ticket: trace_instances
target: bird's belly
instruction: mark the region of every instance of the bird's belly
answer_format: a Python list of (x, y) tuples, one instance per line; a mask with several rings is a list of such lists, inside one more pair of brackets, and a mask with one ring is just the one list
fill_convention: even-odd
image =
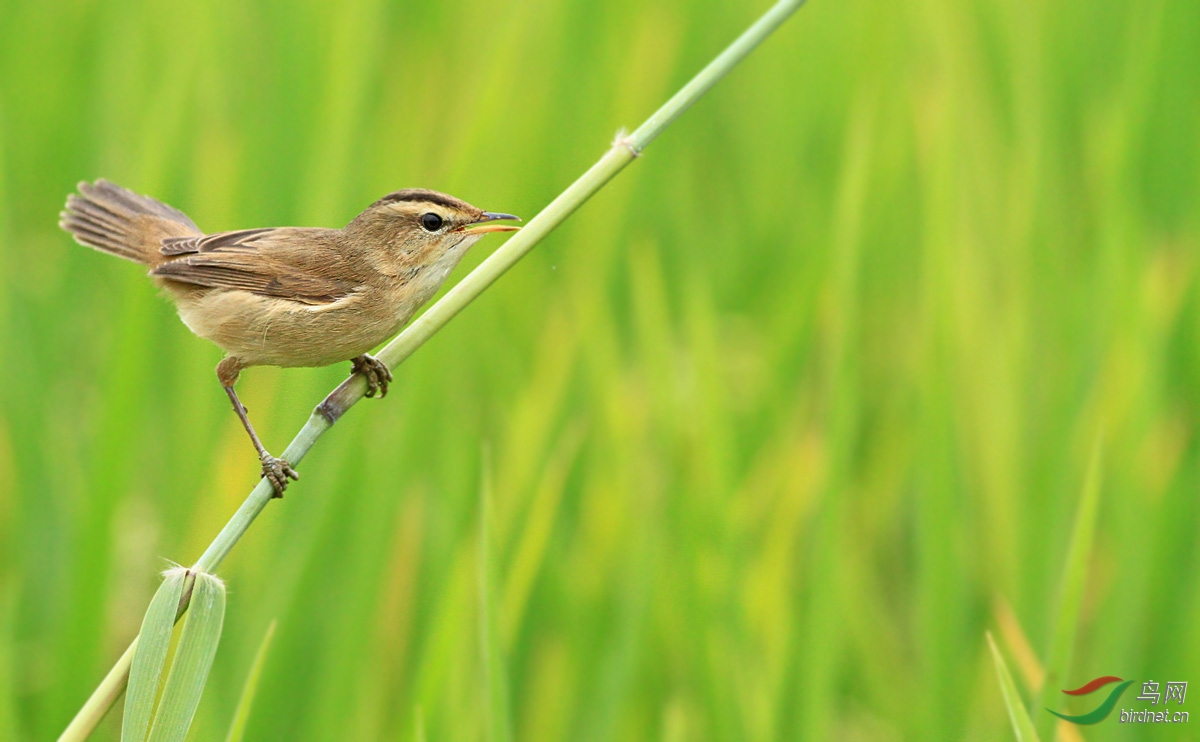
[(248, 365), (274, 365), (288, 367), (324, 366), (347, 360), (367, 352), (388, 338), (398, 323), (395, 313), (382, 311), (365, 297), (354, 296), (326, 305), (309, 306), (286, 300), (265, 297), (241, 291), (211, 291), (190, 301), (179, 301), (179, 313), (184, 323), (198, 335), (215, 343), (230, 355), (241, 359)]

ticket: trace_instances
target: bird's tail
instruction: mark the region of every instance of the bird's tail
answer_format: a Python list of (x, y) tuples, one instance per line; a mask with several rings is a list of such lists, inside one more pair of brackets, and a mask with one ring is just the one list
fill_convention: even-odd
[(153, 266), (165, 260), (160, 250), (164, 238), (195, 236), (202, 234), (196, 225), (181, 211), (146, 196), (139, 195), (101, 178), (94, 183), (81, 182), (78, 186), (78, 194), (68, 196), (65, 208), (60, 215), (59, 227), (71, 233), (79, 243), (141, 264)]

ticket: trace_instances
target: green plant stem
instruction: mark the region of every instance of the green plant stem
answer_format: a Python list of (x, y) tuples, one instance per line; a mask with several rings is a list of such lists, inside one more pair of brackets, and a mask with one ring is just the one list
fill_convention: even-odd
[(135, 638), (60, 736), (58, 742), (81, 742), (87, 739), (109, 711), (112, 706), (121, 696), (127, 686), (131, 664), (139, 639)]
[[(573, 183), (512, 238), (506, 242), (379, 352), (376, 356), (393, 369), (398, 366), (639, 155), (664, 130), (804, 4), (805, 0), (781, 0), (642, 124), (632, 135), (620, 135), (601, 159)], [(354, 375), (341, 384), (321, 402), (281, 456), (296, 466), (316, 442), (348, 409), (364, 396), (367, 386), (364, 379)], [(272, 498), (272, 486), (264, 478), (258, 484), (191, 569), (213, 573)], [(124, 689), (136, 639), (75, 718), (60, 740), (84, 739)], [(66, 736), (74, 730), (82, 730), (83, 736)]]

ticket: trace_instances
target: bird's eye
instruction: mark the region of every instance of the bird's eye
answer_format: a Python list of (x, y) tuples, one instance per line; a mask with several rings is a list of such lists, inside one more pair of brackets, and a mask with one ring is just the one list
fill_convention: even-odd
[(429, 212), (421, 216), (421, 224), (424, 229), (429, 232), (435, 232), (441, 228), (443, 224), (443, 219), (436, 213)]

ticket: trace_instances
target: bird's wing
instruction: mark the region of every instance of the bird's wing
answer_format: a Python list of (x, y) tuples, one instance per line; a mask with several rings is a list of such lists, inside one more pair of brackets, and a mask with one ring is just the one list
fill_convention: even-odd
[(195, 253), (208, 252), (224, 248), (254, 247), (256, 242), (268, 238), (270, 233), (275, 232), (274, 227), (223, 232), (197, 236), (168, 238), (163, 240), (159, 252), (168, 257)]
[(360, 282), (351, 279), (328, 262), (323, 266), (314, 260), (310, 250), (306, 250), (304, 241), (295, 239), (298, 230), (290, 228), (279, 229), (271, 228), (218, 233), (198, 237), (170, 238), (163, 241), (162, 253), (173, 258), (150, 270), (152, 275), (191, 285), (228, 290), (242, 290), (263, 296), (287, 299), (309, 305), (329, 304), (350, 295), (360, 286)]

